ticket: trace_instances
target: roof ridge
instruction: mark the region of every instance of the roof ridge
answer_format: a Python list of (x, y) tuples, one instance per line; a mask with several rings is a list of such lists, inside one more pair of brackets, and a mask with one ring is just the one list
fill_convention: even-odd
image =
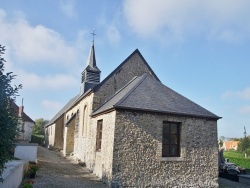
[(126, 84), (116, 92), (112, 95), (103, 103), (96, 109), (93, 111), (93, 113), (99, 109), (103, 106), (109, 101), (113, 98), (125, 88), (137, 78), (139, 77), (137, 76), (136, 76)]
[(137, 53), (140, 57), (144, 63), (152, 73), (153, 75), (156, 79), (157, 80), (160, 82), (161, 82), (157, 76), (147, 62), (142, 55), (138, 49), (135, 50), (120, 64), (103, 80), (102, 81), (102, 82), (95, 87), (93, 89), (94, 92), (98, 90), (106, 81), (120, 69), (131, 57)]
[(146, 73), (141, 76), (139, 77), (142, 77), (140, 81), (132, 88), (131, 88), (129, 92), (127, 92), (127, 94), (120, 99), (114, 106), (115, 107), (117, 105), (121, 104), (134, 90), (144, 81), (147, 76), (150, 76)]

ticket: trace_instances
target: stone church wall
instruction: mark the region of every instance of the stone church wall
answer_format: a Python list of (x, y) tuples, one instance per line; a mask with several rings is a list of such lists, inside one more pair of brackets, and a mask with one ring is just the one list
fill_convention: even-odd
[(54, 147), (55, 148), (60, 150), (63, 149), (63, 137), (64, 121), (64, 116), (62, 116), (56, 121), (55, 126), (55, 130), (56, 130), (55, 132)]
[[(115, 120), (115, 116), (116, 112), (114, 111), (107, 114), (101, 115), (97, 117), (92, 119), (91, 124), (91, 130), (92, 134), (91, 141), (91, 148), (89, 148), (90, 154), (89, 160), (87, 163), (87, 167), (93, 171), (98, 177), (102, 178), (103, 181), (106, 182), (110, 181), (112, 177), (112, 164), (113, 156), (114, 138)], [(99, 120), (103, 120), (102, 136), (101, 151), (96, 151), (96, 141), (97, 125), (97, 121)]]
[[(91, 127), (90, 125), (91, 119), (90, 115), (92, 112), (93, 96), (93, 92), (92, 94), (83, 99), (78, 105), (74, 107), (73, 111), (75, 111), (79, 110), (79, 122), (77, 126), (76, 127), (74, 138), (75, 140), (74, 153), (74, 157), (82, 161), (83, 162), (87, 163), (89, 156), (89, 151), (91, 148), (90, 144), (92, 135), (91, 131)], [(84, 126), (83, 124), (84, 118), (87, 118), (86, 124), (85, 129), (86, 127), (86, 134), (84, 134)], [(87, 105), (87, 117), (84, 117), (84, 109)]]
[(106, 80), (106, 82), (95, 92), (93, 109), (95, 109), (96, 108), (106, 100), (118, 90), (120, 89), (131, 80), (136, 76), (140, 76), (146, 73), (153, 75), (153, 74), (145, 64), (141, 58), (136, 52), (130, 59), (128, 59), (126, 63), (110, 77)]
[[(123, 111), (117, 112), (115, 131), (113, 165), (111, 186), (116, 187), (191, 187), (218, 187), (218, 166), (217, 121), (196, 118), (175, 116)], [(167, 158), (162, 158), (162, 129), (163, 121), (181, 122), (181, 136), (180, 141), (181, 153), (181, 157)]]

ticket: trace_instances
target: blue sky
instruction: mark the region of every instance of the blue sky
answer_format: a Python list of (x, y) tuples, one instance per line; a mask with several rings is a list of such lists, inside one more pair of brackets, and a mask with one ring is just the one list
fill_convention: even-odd
[(137, 47), (162, 83), (219, 116), (223, 117), (218, 123), (218, 135), (228, 137), (243, 137), (244, 125), (249, 135), (250, 128), (250, 0), (212, 0), (208, 1), (192, 0), (126, 0), (122, 1), (72, 0), (59, 0), (55, 1), (47, 0), (13, 0), (9, 1), (0, 0), (0, 43), (6, 46), (7, 51), (4, 57), (7, 61), (5, 65), (6, 71), (13, 71), (17, 76), (15, 83), (22, 83), (23, 87), (17, 100), (17, 104), (21, 105), (21, 99), (24, 98), (24, 111), (33, 119), (42, 118), (51, 119), (63, 105), (80, 91), (81, 73), (85, 68), (92, 39), (91, 32), (96, 29), (95, 45), (97, 64), (101, 72), (101, 79), (103, 79), (135, 50)]

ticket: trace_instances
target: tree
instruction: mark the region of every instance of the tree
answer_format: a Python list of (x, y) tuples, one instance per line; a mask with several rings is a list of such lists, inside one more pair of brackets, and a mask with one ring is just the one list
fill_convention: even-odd
[(218, 145), (219, 143), (219, 147), (220, 149), (223, 145), (223, 142), (220, 138), (219, 141)]
[(48, 122), (49, 121), (42, 118), (40, 118), (35, 120), (35, 125), (33, 127), (32, 134), (37, 135), (44, 135), (44, 127)]
[(237, 150), (242, 153), (244, 153), (248, 150), (246, 149), (250, 149), (250, 137), (248, 136), (249, 137), (240, 138), (238, 146), (238, 149)]
[[(0, 177), (1, 177), (3, 172), (5, 163), (9, 160), (13, 158), (12, 149), (12, 144), (13, 140), (17, 134), (18, 132), (17, 130), (18, 120), (12, 108), (11, 103), (15, 100), (18, 93), (18, 90), (22, 88), (22, 85), (14, 86), (14, 88), (11, 84), (12, 81), (15, 77), (12, 72), (4, 73), (4, 64), (5, 60), (2, 57), (3, 53), (4, 55), (5, 47), (1, 45), (0, 46)], [(3, 181), (2, 178), (0, 178), (0, 181)]]

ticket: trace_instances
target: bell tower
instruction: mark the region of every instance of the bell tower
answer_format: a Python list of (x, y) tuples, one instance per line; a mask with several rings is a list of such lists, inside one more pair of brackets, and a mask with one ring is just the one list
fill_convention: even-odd
[(100, 75), (101, 71), (98, 68), (96, 64), (95, 52), (94, 43), (94, 36), (95, 34), (93, 29), (93, 33), (90, 33), (93, 35), (93, 39), (92, 44), (90, 50), (88, 61), (87, 65), (85, 69), (82, 73), (81, 86), (80, 90), (80, 94), (82, 94), (86, 92), (87, 90), (91, 89), (100, 83)]

